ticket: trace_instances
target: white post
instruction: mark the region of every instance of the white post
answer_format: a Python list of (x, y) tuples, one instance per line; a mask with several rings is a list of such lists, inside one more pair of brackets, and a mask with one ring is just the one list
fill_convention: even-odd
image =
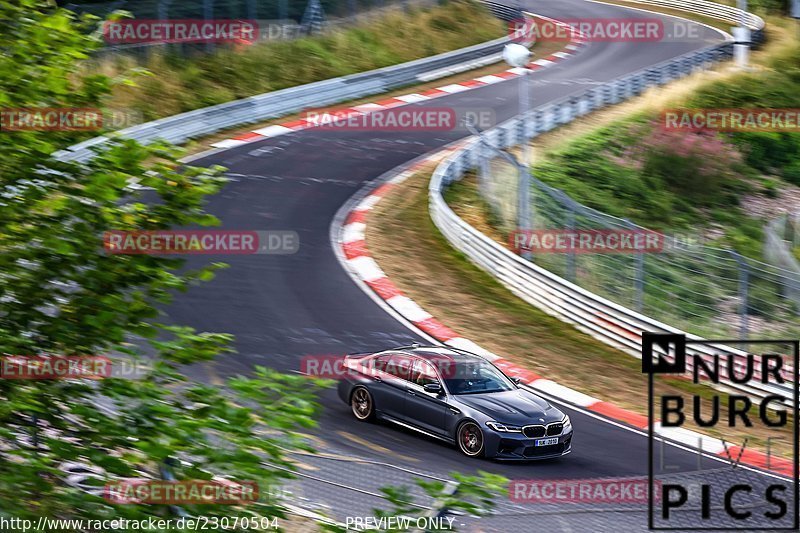
[(503, 52), (503, 58), (510, 66), (523, 69), (520, 76), (518, 89), (520, 121), (522, 125), (521, 154), (521, 160), (518, 165), (517, 220), (518, 231), (530, 230), (531, 220), (529, 159), (529, 147), (525, 132), (524, 120), (529, 110), (529, 89), (527, 83), (529, 70), (528, 66), (532, 53), (527, 47), (517, 43), (510, 43), (505, 46)]
[(747, 26), (745, 21), (747, 6), (747, 0), (738, 0), (737, 4), (740, 11), (739, 26), (733, 29), (734, 43), (734, 57), (737, 67), (744, 69), (748, 67), (750, 41), (751, 37), (750, 30)]

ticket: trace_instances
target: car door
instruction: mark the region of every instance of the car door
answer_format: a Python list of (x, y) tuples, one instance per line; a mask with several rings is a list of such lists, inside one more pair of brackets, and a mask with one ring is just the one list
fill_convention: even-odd
[(423, 430), (438, 436), (445, 436), (445, 419), (448, 412), (448, 408), (443, 387), (441, 394), (424, 392), (424, 385), (430, 383), (437, 383), (442, 387), (440, 380), (433, 366), (421, 359), (414, 358), (411, 374), (411, 379), (406, 388), (406, 392), (404, 409), (407, 422)]
[(374, 397), (376, 408), (384, 414), (400, 420), (405, 418), (403, 413), (406, 391), (406, 387), (409, 382), (413, 359), (405, 354), (390, 353), (376, 357), (370, 377), (372, 381), (370, 388)]

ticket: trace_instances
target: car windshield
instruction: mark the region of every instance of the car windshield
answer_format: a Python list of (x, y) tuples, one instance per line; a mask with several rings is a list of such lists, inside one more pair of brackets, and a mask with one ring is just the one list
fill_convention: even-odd
[(458, 361), (451, 365), (449, 369), (442, 372), (444, 381), (451, 394), (459, 395), (501, 392), (515, 389), (514, 384), (494, 366), (484, 361)]

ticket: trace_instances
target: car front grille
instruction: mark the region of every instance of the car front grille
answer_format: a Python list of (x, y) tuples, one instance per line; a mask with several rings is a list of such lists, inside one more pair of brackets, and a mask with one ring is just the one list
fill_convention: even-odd
[(539, 425), (532, 425), (526, 426), (522, 429), (524, 435), (528, 438), (537, 438), (544, 437), (546, 433), (546, 427)]
[(559, 422), (560, 423), (553, 423), (546, 426), (540, 425), (531, 425), (523, 427), (522, 432), (528, 438), (539, 438), (547, 436), (557, 436), (561, 434), (563, 430), (563, 423)]

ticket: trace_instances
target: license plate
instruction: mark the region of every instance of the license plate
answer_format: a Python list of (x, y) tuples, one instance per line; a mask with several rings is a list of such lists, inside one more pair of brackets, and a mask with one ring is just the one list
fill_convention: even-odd
[(546, 439), (539, 439), (535, 441), (535, 446), (544, 446), (553, 445), (558, 443), (558, 438), (550, 438)]

